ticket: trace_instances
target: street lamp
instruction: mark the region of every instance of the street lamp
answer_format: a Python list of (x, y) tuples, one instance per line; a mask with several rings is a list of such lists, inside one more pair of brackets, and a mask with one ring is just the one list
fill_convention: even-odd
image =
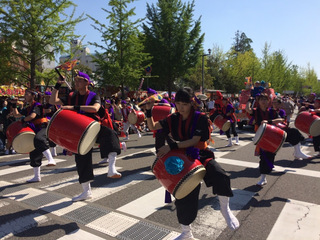
[(208, 54), (202, 54), (202, 94), (204, 94), (204, 57), (210, 55), (211, 53), (211, 49), (208, 49)]

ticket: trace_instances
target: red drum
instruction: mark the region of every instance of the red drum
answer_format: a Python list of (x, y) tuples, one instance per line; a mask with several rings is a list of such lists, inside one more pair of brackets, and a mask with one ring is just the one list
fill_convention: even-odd
[(213, 122), (218, 128), (225, 132), (228, 130), (229, 130), (231, 124), (229, 120), (220, 115), (216, 116)]
[(287, 134), (286, 132), (279, 128), (275, 126), (267, 124), (266, 125), (265, 123), (260, 125), (253, 140), (253, 143), (262, 149), (269, 152), (276, 153), (282, 146), (285, 141)]
[(84, 155), (89, 152), (94, 145), (96, 141), (98, 134), (100, 130), (100, 125), (98, 122), (91, 118), (73, 111), (60, 109), (53, 115), (48, 125), (47, 130), (47, 136), (50, 140), (68, 150), (71, 152), (79, 154)]
[(34, 142), (35, 132), (29, 127), (28, 126), (24, 127), (21, 121), (17, 121), (10, 124), (7, 129), (6, 134), (8, 141), (8, 142), (12, 143), (12, 146), (14, 150), (18, 153), (28, 153), (32, 152), (35, 148), (34, 146)]
[(152, 111), (152, 115), (154, 122), (156, 122), (165, 118), (169, 115), (175, 112), (175, 108), (173, 108), (169, 105), (171, 104), (163, 103), (158, 103), (158, 104), (153, 106)]
[(315, 137), (320, 135), (320, 117), (316, 115), (314, 115), (307, 111), (304, 111), (299, 114), (298, 115), (295, 120), (295, 127), (301, 131), (307, 134)]
[(168, 153), (162, 158), (157, 158), (152, 166), (152, 171), (158, 180), (175, 198), (180, 199), (186, 196), (195, 189), (202, 180), (206, 173), (206, 171), (203, 165), (197, 159), (195, 160), (185, 155), (185, 150), (181, 149), (175, 149), (177, 150), (172, 150)]
[(133, 111), (129, 113), (128, 118), (129, 123), (135, 125), (135, 124), (139, 124), (143, 122), (144, 122), (145, 118), (145, 114), (141, 111)]

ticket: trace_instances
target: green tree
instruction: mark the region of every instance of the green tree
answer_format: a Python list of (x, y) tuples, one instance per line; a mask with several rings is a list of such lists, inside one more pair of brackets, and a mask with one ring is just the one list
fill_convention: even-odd
[(247, 51), (252, 51), (251, 43), (254, 42), (249, 38), (248, 38), (244, 32), (240, 32), (238, 29), (235, 35), (233, 44), (232, 49), (233, 50), (235, 55), (239, 54), (237, 53), (242, 53), (242, 54), (246, 52)]
[(259, 60), (253, 51), (250, 50), (243, 53), (238, 53), (236, 57), (234, 51), (229, 52), (229, 56), (226, 61), (225, 69), (227, 74), (225, 81), (225, 91), (232, 93), (236, 93), (245, 87), (244, 82), (246, 77), (258, 75), (260, 70), (260, 64)]
[(204, 37), (204, 34), (200, 35), (201, 28), (200, 27), (200, 19), (193, 21), (194, 1), (182, 4), (181, 0), (158, 0), (157, 5), (152, 4), (152, 5), (147, 4), (147, 23), (143, 25), (143, 29), (146, 36), (145, 41), (146, 48), (153, 58), (153, 73), (159, 76), (159, 81), (154, 86), (158, 89), (168, 90), (170, 94), (173, 89), (172, 85), (175, 80), (181, 78), (186, 74), (188, 70), (196, 65), (201, 55), (201, 50)]
[(302, 69), (301, 73), (303, 78), (302, 82), (303, 82), (302, 84), (304, 88), (303, 93), (306, 95), (312, 93), (310, 92), (320, 93), (320, 84), (317, 78), (317, 75), (314, 69), (312, 68), (311, 67), (309, 63), (308, 62), (307, 68)]
[[(22, 1), (0, 0), (0, 31), (6, 42), (12, 46), (9, 56), (11, 71), (19, 75), (22, 80), (30, 83), (30, 87), (34, 88), (37, 76), (37, 70), (42, 70), (38, 68), (40, 62), (44, 59), (54, 60), (55, 54), (63, 50), (66, 42), (69, 42), (70, 38), (76, 37), (73, 33), (75, 25), (83, 20), (82, 15), (74, 19), (75, 5), (70, 0), (34, 0)], [(65, 9), (73, 7), (73, 11), (69, 17), (65, 12)]]
[(100, 85), (110, 84), (117, 85), (121, 85), (122, 93), (125, 85), (134, 88), (138, 88), (140, 80), (139, 80), (144, 70), (148, 65), (151, 58), (148, 53), (145, 52), (143, 43), (144, 41), (144, 37), (138, 29), (139, 25), (143, 20), (139, 19), (133, 22), (129, 19), (135, 15), (134, 8), (127, 10), (127, 5), (135, 1), (136, 0), (110, 0), (108, 4), (111, 7), (111, 11), (103, 9), (107, 14), (107, 19), (110, 21), (108, 26), (100, 22), (93, 17), (88, 15), (88, 17), (94, 21), (93, 27), (100, 32), (105, 46), (99, 44), (95, 42), (91, 44), (98, 48), (103, 49), (101, 53), (96, 52), (94, 57), (95, 61), (99, 66), (97, 73), (100, 77), (101, 80)]
[(204, 88), (209, 89), (213, 87), (213, 78), (210, 73), (209, 75), (208, 69), (209, 71), (208, 62), (208, 57), (210, 56), (204, 56), (204, 66), (202, 66), (202, 56), (199, 60), (195, 67), (189, 69), (187, 73), (183, 79), (181, 79), (180, 84), (177, 84), (178, 87), (188, 86), (196, 90), (196, 89), (200, 89), (200, 86), (202, 86), (202, 67), (204, 67)]

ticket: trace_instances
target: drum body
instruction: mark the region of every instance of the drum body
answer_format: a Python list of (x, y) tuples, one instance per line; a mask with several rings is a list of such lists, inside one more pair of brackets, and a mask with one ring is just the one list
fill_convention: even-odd
[(299, 113), (295, 120), (295, 127), (301, 131), (307, 134), (315, 137), (320, 135), (320, 117), (316, 115), (311, 114), (310, 112), (304, 111), (300, 113)]
[[(158, 180), (175, 198), (180, 199), (186, 196), (195, 189), (202, 180), (206, 173), (206, 171), (203, 165), (197, 159), (195, 160), (185, 155), (185, 150), (181, 149), (175, 149), (177, 150), (172, 150), (162, 158), (157, 158), (152, 166), (152, 171)], [(169, 166), (175, 166), (173, 169)]]
[(72, 152), (77, 154), (84, 155), (89, 152), (94, 145), (98, 136), (100, 129), (100, 125), (98, 122), (91, 118), (73, 111), (60, 109), (53, 115), (48, 125), (47, 130), (47, 136), (50, 140)]
[(213, 123), (220, 129), (225, 132), (228, 130), (229, 130), (231, 124), (229, 120), (220, 115), (217, 115), (214, 120)]
[(159, 104), (153, 106), (152, 111), (152, 115), (154, 122), (156, 122), (165, 118), (169, 115), (175, 112), (175, 108), (173, 108), (169, 105), (171, 104), (162, 103), (164, 104), (159, 103)]
[(6, 134), (9, 142), (13, 143), (12, 144), (13, 149), (18, 153), (28, 153), (32, 152), (35, 148), (34, 146), (34, 142), (35, 132), (29, 127), (28, 126), (24, 127), (21, 121), (17, 121), (10, 124), (7, 129)]
[(128, 118), (129, 123), (135, 125), (135, 124), (139, 124), (143, 122), (145, 119), (145, 114), (141, 111), (133, 111), (129, 113)]
[(282, 146), (285, 141), (287, 134), (286, 132), (279, 128), (275, 126), (267, 124), (266, 125), (265, 123), (260, 125), (253, 140), (253, 143), (262, 149), (269, 152), (276, 153)]

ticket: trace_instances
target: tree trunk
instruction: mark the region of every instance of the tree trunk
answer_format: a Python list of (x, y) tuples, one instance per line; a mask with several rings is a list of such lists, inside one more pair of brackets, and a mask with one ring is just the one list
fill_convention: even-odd
[(33, 56), (31, 57), (30, 68), (30, 89), (35, 89), (35, 79), (36, 75), (35, 70), (36, 64), (35, 57)]

